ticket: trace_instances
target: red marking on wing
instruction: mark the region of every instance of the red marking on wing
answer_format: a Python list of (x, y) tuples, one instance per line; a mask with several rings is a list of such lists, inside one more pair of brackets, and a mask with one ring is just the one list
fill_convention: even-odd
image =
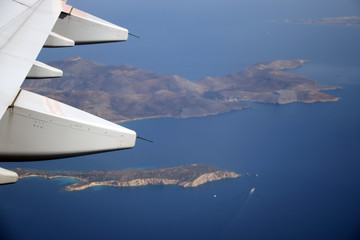
[(64, 114), (61, 107), (60, 103), (54, 100), (47, 98), (45, 98), (45, 102), (46, 106), (51, 113), (57, 115), (64, 116)]
[(85, 18), (89, 17), (88, 16), (88, 15), (87, 13), (82, 11), (78, 9), (73, 8), (72, 12), (71, 10), (71, 15), (75, 15), (78, 16)]
[(62, 2), (62, 11), (69, 14), (71, 10), (72, 6), (66, 4), (66, 2)]

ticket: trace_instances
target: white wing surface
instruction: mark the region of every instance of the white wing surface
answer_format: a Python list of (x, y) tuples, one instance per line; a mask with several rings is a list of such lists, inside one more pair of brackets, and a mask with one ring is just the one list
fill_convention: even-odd
[[(25, 78), (50, 78), (62, 76), (62, 71), (37, 61), (36, 58), (43, 46), (48, 47), (69, 47), (79, 44), (101, 43), (119, 41), (126, 41), (128, 37), (128, 30), (115, 25), (69, 6), (62, 0), (1, 0), (0, 5), (0, 142), (0, 161), (15, 161), (44, 160), (131, 148), (135, 146), (136, 136), (135, 132), (54, 100), (20, 89)], [(0, 168), (0, 184), (12, 183), (17, 181), (16, 173)]]
[(33, 0), (19, 0), (15, 1), (9, 0), (2, 0), (0, 3), (0, 76), (0, 116), (4, 115), (7, 108), (11, 105), (19, 91), (20, 87), (31, 68), (35, 62), (35, 60), (43, 46), (61, 11), (61, 1)]

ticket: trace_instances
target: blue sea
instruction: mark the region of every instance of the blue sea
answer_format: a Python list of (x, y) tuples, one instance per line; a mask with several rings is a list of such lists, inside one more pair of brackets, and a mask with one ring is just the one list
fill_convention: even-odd
[[(73, 183), (72, 179), (49, 180), (38, 178), (20, 179), (17, 184), (0, 186), (0, 239), (360, 239), (360, 44), (360, 28), (332, 26), (285, 24), (272, 22), (272, 20), (291, 18), (313, 18), (357, 15), (360, 11), (359, 1), (272, 1), (224, 1), (224, 6), (219, 2), (210, 0), (204, 11), (206, 18), (199, 16), (201, 4), (195, 3), (184, 19), (179, 18), (190, 2), (178, 3), (174, 8), (164, 1), (158, 0), (151, 6), (135, 12), (131, 1), (124, 1), (126, 12), (123, 19), (129, 22), (134, 15), (157, 16), (143, 21), (139, 18), (132, 27), (137, 26), (148, 34), (139, 48), (134, 41), (128, 45), (134, 56), (123, 47), (122, 62), (129, 56), (129, 64), (168, 74), (176, 74), (195, 80), (208, 76), (219, 76), (243, 70), (247, 66), (266, 60), (302, 58), (311, 61), (303, 66), (289, 71), (316, 80), (323, 85), (337, 85), (342, 89), (326, 92), (340, 98), (339, 102), (315, 103), (311, 104), (295, 103), (285, 105), (257, 104), (251, 103), (251, 108), (222, 115), (182, 120), (163, 118), (133, 121), (120, 124), (136, 131), (139, 136), (153, 140), (154, 144), (138, 140), (135, 149), (53, 161), (21, 163), (2, 163), (1, 167), (11, 169), (16, 167), (57, 171), (73, 171), (184, 166), (192, 163), (205, 164), (244, 174), (249, 173), (248, 177), (208, 183), (193, 189), (186, 189), (176, 186), (152, 186), (128, 188), (96, 187), (77, 192), (66, 192), (61, 188)], [(191, 21), (198, 29), (190, 28), (192, 39), (186, 39), (185, 44), (195, 41), (194, 45), (189, 45), (191, 56), (185, 54), (174, 61), (170, 56), (184, 49), (184, 38), (171, 42), (176, 30), (168, 26), (191, 27)], [(121, 17), (105, 6), (97, 9), (94, 3), (86, 5), (84, 1), (79, 1), (79, 8), (93, 12), (100, 11), (100, 16), (116, 22)], [(158, 37), (164, 29), (163, 49), (152, 49), (147, 41), (152, 42), (150, 31), (143, 24), (161, 23), (156, 31)], [(79, 46), (77, 55), (97, 54), (108, 63), (118, 64), (113, 52), (106, 55), (91, 53), (88, 47)], [(209, 41), (204, 40), (205, 34), (201, 27), (219, 29), (223, 39), (213, 32), (208, 33)], [(225, 20), (216, 22), (211, 16), (212, 5)], [(55, 58), (46, 51), (41, 55), (44, 60)], [(105, 52), (117, 46), (111, 45), (99, 48)], [(231, 23), (225, 30), (218, 25)], [(67, 49), (61, 58), (72, 51)], [(196, 72), (194, 66), (198, 61), (199, 67)], [(161, 18), (170, 20), (161, 22)], [(211, 44), (213, 52), (208, 49)]]
[[(140, 135), (153, 139), (155, 144), (139, 141), (133, 150), (123, 151), (56, 161), (29, 163), (9, 163), (6, 167), (23, 167), (53, 170), (74, 170), (171, 167), (194, 163), (207, 164), (241, 173), (249, 172), (250, 176), (210, 183), (190, 190), (175, 186), (153, 186), (130, 188), (99, 187), (78, 192), (66, 192), (61, 189), (72, 181), (48, 180), (37, 178), (21, 179), (17, 184), (0, 187), (0, 235), (5, 239), (90, 239), (146, 239), (150, 238), (165, 239), (358, 239), (360, 235), (360, 161), (360, 138), (359, 85), (343, 85), (343, 89), (330, 92), (342, 99), (338, 102), (307, 104), (271, 105), (253, 104), (251, 109), (211, 117), (181, 120), (163, 118), (129, 122), (124, 125), (137, 131)], [(248, 195), (252, 187), (256, 187), (255, 193)], [(259, 174), (259, 178), (252, 175)]]

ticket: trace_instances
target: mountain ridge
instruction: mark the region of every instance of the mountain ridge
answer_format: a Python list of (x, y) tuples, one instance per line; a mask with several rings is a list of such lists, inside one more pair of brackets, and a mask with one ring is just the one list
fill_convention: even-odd
[(336, 101), (339, 99), (319, 91), (335, 89), (339, 87), (328, 87), (320, 86), (316, 81), (283, 71), (284, 70), (302, 66), (307, 61), (303, 60), (278, 60), (270, 62), (265, 62), (254, 65), (240, 72), (220, 77), (209, 77), (193, 82), (176, 75), (168, 76), (128, 65), (106, 65), (76, 57), (69, 59), (48, 63), (64, 71), (64, 76), (60, 79), (26, 80), (22, 87), (26, 89), (57, 100), (115, 122), (154, 117), (170, 117), (182, 119), (193, 117), (199, 117), (224, 113), (243, 109), (249, 107), (245, 102), (255, 102), (283, 104), (293, 102), (313, 102)]

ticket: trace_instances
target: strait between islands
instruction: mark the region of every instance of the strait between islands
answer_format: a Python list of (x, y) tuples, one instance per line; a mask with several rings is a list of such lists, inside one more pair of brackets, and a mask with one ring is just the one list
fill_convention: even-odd
[[(279, 60), (256, 64), (240, 72), (221, 77), (209, 77), (195, 82), (176, 76), (167, 76), (130, 66), (110, 66), (77, 57), (49, 64), (64, 70), (64, 76), (60, 79), (48, 79), (40, 81), (26, 80), (21, 88), (33, 91), (115, 122), (158, 117), (170, 117), (182, 119), (220, 114), (249, 107), (246, 102), (252, 102), (278, 104), (286, 104), (294, 102), (314, 103), (319, 102), (337, 101), (340, 99), (327, 94), (321, 91), (339, 89), (335, 86), (321, 86), (316, 81), (284, 71), (302, 66), (307, 60)], [(134, 186), (175, 184), (184, 187), (195, 187), (208, 182), (229, 178), (236, 178), (242, 175), (233, 172), (225, 171), (209, 166), (190, 165), (191, 166), (146, 170), (137, 169), (78, 172), (50, 172), (38, 170), (15, 169), (20, 178), (31, 177), (43, 177), (48, 179), (59, 178), (74, 178), (80, 182), (65, 187), (65, 191), (76, 191), (99, 185), (119, 187)]]
[(64, 190), (69, 191), (78, 191), (86, 189), (90, 187), (97, 186), (126, 187), (133, 187), (149, 185), (178, 185), (185, 188), (192, 187), (196, 187), (205, 183), (230, 178), (237, 178), (242, 176), (234, 172), (219, 169), (211, 166), (193, 164), (188, 166), (145, 170), (141, 169), (115, 170), (111, 170), (79, 172), (52, 172), (41, 170), (30, 170), (17, 168), (13, 170), (18, 173), (20, 179), (30, 177), (42, 177), (47, 179), (64, 178), (73, 178), (80, 182), (65, 187)]

